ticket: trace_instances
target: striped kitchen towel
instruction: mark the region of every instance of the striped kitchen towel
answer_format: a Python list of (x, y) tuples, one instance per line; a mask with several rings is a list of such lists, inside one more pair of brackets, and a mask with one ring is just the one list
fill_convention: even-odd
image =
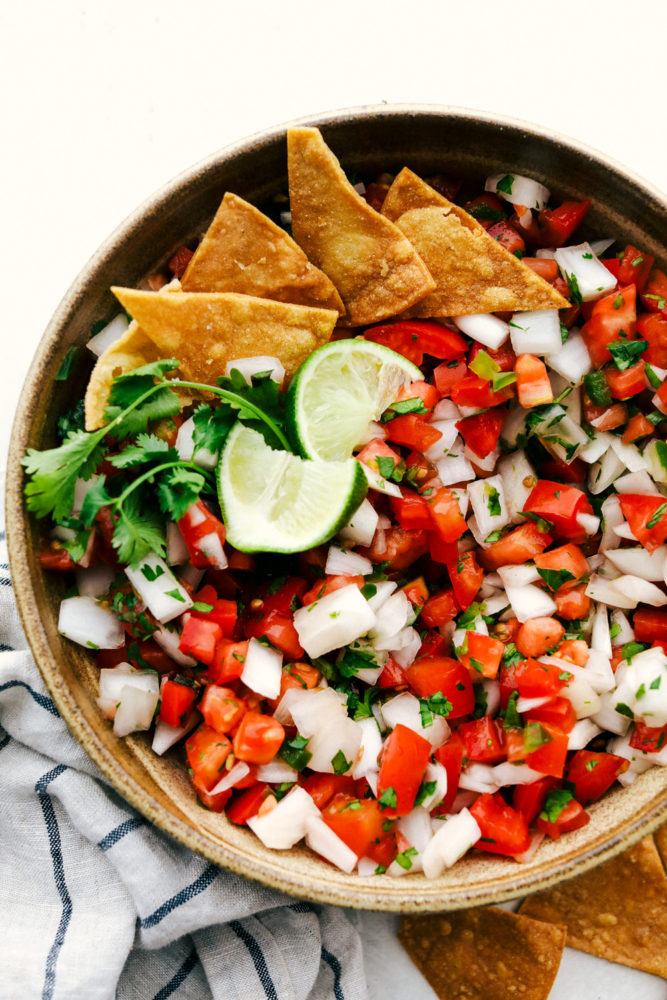
[(4, 530), (0, 532), (0, 892), (2, 927), (0, 934), (0, 1000), (145, 1000), (196, 1000), (255, 1000), (361, 1000), (367, 996), (359, 935), (341, 909), (298, 901), (217, 867), (163, 835), (124, 802), (110, 786), (67, 729), (44, 686), (21, 630), (9, 574)]

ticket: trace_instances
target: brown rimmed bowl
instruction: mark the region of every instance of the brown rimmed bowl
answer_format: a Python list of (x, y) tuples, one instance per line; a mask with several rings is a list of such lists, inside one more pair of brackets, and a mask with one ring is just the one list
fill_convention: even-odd
[[(85, 344), (94, 322), (110, 319), (119, 309), (108, 288), (113, 284), (134, 286), (164, 263), (178, 246), (202, 233), (227, 189), (260, 206), (286, 187), (286, 127), (281, 125), (226, 148), (179, 176), (141, 206), (106, 241), (69, 289), (43, 336), (26, 379), (13, 428), (8, 467), (7, 522), (11, 570), (23, 626), (43, 678), (69, 728), (121, 795), (155, 825), (213, 862), (275, 888), (316, 901), (369, 909), (411, 912), (455, 909), (524, 895), (586, 871), (638, 841), (667, 819), (667, 768), (652, 768), (627, 789), (618, 788), (591, 807), (591, 822), (585, 828), (542, 845), (529, 865), (487, 855), (468, 856), (434, 881), (417, 874), (399, 879), (379, 875), (364, 879), (339, 872), (303, 847), (276, 853), (265, 848), (251, 832), (197, 806), (178, 750), (161, 759), (152, 754), (146, 736), (117, 739), (96, 705), (97, 682), (91, 656), (58, 634), (57, 619), (64, 581), (41, 570), (37, 557), (41, 526), (24, 510), (20, 461), (27, 447), (52, 447), (56, 418), (83, 393), (92, 362), (83, 349), (67, 383), (54, 378), (69, 347)], [(577, 143), (534, 126), (488, 114), (444, 107), (411, 105), (367, 107), (322, 115), (299, 123), (318, 125), (346, 169), (368, 177), (407, 165), (423, 175), (438, 172), (476, 180), (497, 172), (513, 171), (536, 178), (562, 198), (593, 201), (583, 235), (614, 236), (622, 246), (628, 241), (654, 255), (664, 268), (667, 203), (662, 194), (618, 164)]]

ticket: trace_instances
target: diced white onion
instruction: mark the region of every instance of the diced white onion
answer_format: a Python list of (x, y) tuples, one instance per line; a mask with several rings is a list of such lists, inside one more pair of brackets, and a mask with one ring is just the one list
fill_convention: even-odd
[(180, 458), (186, 461), (191, 461), (205, 469), (214, 470), (219, 460), (219, 451), (212, 452), (207, 448), (198, 448), (195, 452), (194, 443), (194, 432), (195, 428), (194, 417), (189, 417), (178, 429), (175, 446)]
[(340, 531), (340, 537), (346, 541), (356, 545), (368, 546), (372, 543), (375, 532), (378, 526), (379, 517), (377, 512), (368, 499), (365, 499), (352, 516), (349, 522)]
[(517, 354), (548, 355), (559, 352), (562, 347), (562, 342), (559, 317), (558, 311), (554, 309), (514, 313), (509, 323), (512, 347)]
[(375, 717), (359, 719), (358, 725), (361, 731), (361, 754), (355, 762), (352, 773), (355, 780), (364, 777), (370, 773), (378, 771), (378, 757), (382, 748), (382, 737)]
[(290, 792), (281, 799), (273, 810), (261, 816), (257, 815), (248, 819), (248, 825), (259, 838), (266, 847), (282, 850), (291, 848), (306, 835), (306, 822), (309, 816), (320, 818), (320, 813), (309, 794), (297, 784)]
[[(290, 710), (293, 721), (301, 735), (309, 737), (325, 726), (332, 718), (338, 719), (346, 716), (346, 696), (330, 688), (311, 690), (296, 689), (297, 698), (293, 696)], [(281, 707), (290, 692), (288, 691), (280, 702)]]
[(116, 649), (124, 645), (125, 634), (122, 624), (110, 609), (99, 604), (90, 596), (79, 596), (65, 599), (61, 601), (59, 612), (58, 629), (61, 635), (89, 649)]
[(342, 549), (332, 544), (328, 550), (325, 573), (332, 576), (341, 575), (355, 576), (360, 575), (365, 576), (373, 572), (373, 565), (370, 560), (356, 553)]
[(311, 604), (296, 611), (294, 615), (294, 623), (301, 644), (310, 657), (317, 657), (348, 644), (366, 633), (375, 625), (376, 616), (356, 585), (348, 585), (323, 597)]
[[(341, 870), (347, 873), (351, 873), (357, 864), (357, 856), (345, 842), (324, 822), (322, 818), (308, 815), (305, 822), (305, 840), (309, 848)], [(373, 862), (373, 872), (377, 865)]]
[[(307, 749), (312, 755), (308, 765), (312, 770), (325, 773), (346, 773), (350, 770), (356, 759), (361, 745), (362, 731), (358, 724), (343, 713), (332, 718), (323, 728), (318, 729), (310, 738), (307, 745)], [(338, 765), (340, 753), (350, 765), (344, 771)]]
[(249, 642), (242, 673), (240, 678), (243, 684), (258, 694), (270, 699), (276, 699), (280, 692), (283, 654), (278, 650), (267, 646), (252, 637)]
[(616, 279), (611, 273), (598, 259), (593, 252), (589, 244), (585, 242), (576, 246), (564, 247), (556, 250), (556, 259), (562, 274), (566, 281), (576, 280), (577, 286), (583, 301), (593, 301), (614, 289), (617, 284)]
[(152, 745), (153, 752), (161, 756), (187, 734), (192, 729), (196, 726), (201, 717), (198, 712), (193, 711), (190, 715), (185, 725), (181, 726), (172, 726), (159, 719), (156, 724), (153, 736)]
[(507, 323), (490, 313), (474, 314), (453, 317), (454, 322), (461, 331), (483, 345), (493, 350), (498, 349), (508, 338), (510, 334), (510, 329)]
[(622, 573), (642, 578), (647, 581), (658, 582), (663, 582), (664, 578), (665, 561), (667, 557), (667, 546), (663, 545), (651, 553), (642, 547), (634, 547), (609, 549), (605, 552), (607, 559)]
[(152, 675), (154, 682), (154, 690), (143, 689), (130, 684), (125, 685), (120, 691), (120, 701), (114, 717), (114, 733), (119, 737), (123, 737), (137, 731), (145, 731), (150, 728), (159, 698), (159, 684), (156, 675)]
[[(550, 191), (542, 184), (531, 178), (522, 175), (509, 173), (489, 176), (485, 182), (485, 190), (495, 193), (501, 198), (513, 204), (518, 205), (530, 210), (534, 209), (538, 211), (546, 207), (550, 197)], [(498, 184), (503, 182), (499, 190)]]
[(164, 560), (150, 552), (142, 561), (138, 568), (125, 567), (125, 572), (133, 587), (149, 610), (158, 621), (165, 623), (186, 611), (192, 606), (193, 600), (185, 589), (178, 581)]
[(575, 750), (582, 749), (596, 736), (601, 732), (600, 728), (589, 718), (581, 718), (575, 724), (568, 736), (568, 750)]
[(667, 604), (667, 594), (654, 584), (637, 576), (625, 574), (612, 581), (610, 585), (624, 597), (637, 603), (644, 603), (656, 607), (660, 607)]
[(299, 773), (279, 757), (275, 757), (273, 760), (266, 764), (260, 765), (257, 769), (257, 777), (258, 781), (273, 784), (293, 783), (297, 781)]
[(422, 865), (424, 873), (427, 878), (437, 878), (446, 867), (450, 867), (454, 864), (479, 840), (482, 835), (480, 827), (467, 808), (463, 808), (458, 814), (448, 817), (423, 851), (422, 858)]
[(76, 575), (77, 588), (79, 592), (79, 596), (86, 597), (100, 597), (108, 593), (109, 587), (115, 576), (115, 572), (112, 567), (101, 562), (100, 564), (83, 569), (77, 570)]
[(115, 343), (124, 335), (130, 325), (125, 313), (121, 313), (116, 316), (104, 327), (96, 334), (88, 340), (86, 345), (89, 350), (98, 357), (102, 355), (111, 345)]
[(498, 469), (503, 481), (506, 506), (510, 520), (514, 523), (523, 523), (524, 519), (522, 512), (529, 495), (537, 481), (537, 477), (534, 469), (522, 451), (517, 451), (500, 458), (498, 465)]
[(611, 445), (613, 450), (624, 465), (630, 472), (635, 473), (647, 470), (647, 464), (636, 445), (623, 443), (619, 437), (612, 436)]
[(585, 375), (592, 371), (593, 365), (586, 345), (579, 331), (573, 328), (564, 344), (553, 353), (547, 356), (546, 362), (549, 367), (572, 383), (579, 384)]
[(493, 775), (493, 782), (500, 787), (525, 784), (530, 784), (544, 777), (542, 773), (531, 768), (526, 764), (506, 761), (491, 768)]
[(159, 626), (155, 632), (151, 636), (170, 658), (178, 665), (191, 667), (196, 666), (197, 662), (195, 659), (181, 652), (179, 646), (181, 634), (179, 630)]
[[(250, 768), (248, 764), (242, 761), (239, 761), (230, 768), (210, 791), (209, 795), (215, 795), (225, 791), (233, 787), (239, 781), (243, 780), (250, 772)], [(266, 781), (266, 778), (259, 778), (260, 781)]]

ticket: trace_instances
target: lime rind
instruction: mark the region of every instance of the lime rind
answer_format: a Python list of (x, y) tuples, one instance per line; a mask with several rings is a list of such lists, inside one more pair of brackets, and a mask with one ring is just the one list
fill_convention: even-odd
[(422, 379), (421, 371), (405, 358), (388, 348), (362, 339), (350, 339), (332, 342), (315, 350), (300, 367), (289, 388), (287, 399), (287, 416), (288, 430), (293, 443), (304, 458), (338, 461), (348, 458), (372, 420), (376, 420), (396, 397), (403, 383)]
[(347, 523), (366, 495), (367, 483), (363, 470), (357, 461), (351, 458), (341, 462), (309, 461), (287, 452), (272, 450), (261, 434), (238, 422), (227, 437), (217, 472), (219, 499), (230, 544), (241, 551), (286, 553), (303, 551), (327, 541)]

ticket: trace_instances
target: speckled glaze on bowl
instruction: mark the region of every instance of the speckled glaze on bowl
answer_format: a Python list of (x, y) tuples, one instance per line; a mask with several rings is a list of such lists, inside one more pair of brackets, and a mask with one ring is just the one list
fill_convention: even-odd
[[(528, 893), (586, 871), (639, 840), (667, 818), (667, 769), (655, 768), (640, 776), (629, 789), (617, 789), (591, 808), (591, 822), (585, 828), (541, 846), (533, 861), (525, 865), (487, 855), (468, 856), (438, 879), (347, 876), (302, 847), (278, 853), (264, 848), (254, 835), (197, 806), (177, 751), (165, 759), (154, 756), (145, 736), (117, 739), (95, 705), (96, 671), (84, 650), (58, 636), (56, 615), (64, 586), (56, 574), (43, 574), (36, 557), (40, 528), (23, 506), (20, 460), (27, 446), (41, 448), (53, 445), (55, 420), (84, 390), (91, 362), (83, 357), (67, 383), (53, 380), (68, 347), (85, 343), (94, 322), (113, 317), (118, 307), (108, 288), (112, 284), (133, 286), (163, 263), (177, 246), (203, 232), (227, 189), (259, 205), (286, 187), (286, 126), (279, 126), (227, 148), (182, 174), (145, 203), (112, 234), (71, 286), (41, 340), (21, 396), (10, 448), (7, 493), (7, 522), (11, 569), (24, 629), (45, 681), (69, 728), (121, 795), (158, 827), (217, 864), (281, 890), (316, 901), (369, 909), (410, 912), (445, 910), (490, 903)], [(407, 165), (420, 173), (439, 172), (474, 178), (511, 170), (536, 178), (561, 197), (593, 200), (586, 231), (635, 243), (666, 265), (667, 203), (662, 195), (624, 168), (576, 142), (511, 119), (446, 107), (397, 105), (353, 109), (311, 118), (298, 124), (317, 124), (346, 169), (369, 175)]]

